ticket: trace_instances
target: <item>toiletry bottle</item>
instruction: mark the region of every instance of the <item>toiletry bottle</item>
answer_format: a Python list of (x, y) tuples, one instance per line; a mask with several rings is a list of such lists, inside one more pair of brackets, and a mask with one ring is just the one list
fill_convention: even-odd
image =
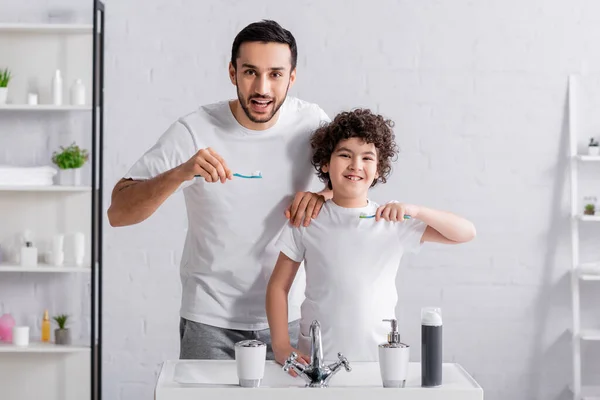
[(400, 336), (397, 328), (398, 324), (396, 319), (387, 319), (382, 321), (391, 323), (391, 330), (387, 336), (387, 341), (378, 346), (379, 364), (383, 387), (388, 388), (393, 388), (404, 387), (408, 373), (410, 350), (409, 346), (400, 342)]
[(56, 70), (53, 78), (52, 85), (53, 104), (56, 105), (62, 105), (62, 86), (63, 86), (61, 73), (60, 70)]
[(49, 342), (50, 340), (51, 330), (51, 326), (48, 314), (48, 310), (44, 310), (43, 320), (41, 326), (41, 341), (44, 342)]
[(442, 384), (442, 324), (441, 309), (436, 307), (423, 307), (421, 313), (422, 334), (421, 343), (421, 363), (422, 387), (434, 387)]
[(62, 265), (64, 261), (64, 253), (63, 249), (64, 239), (64, 234), (56, 234), (52, 239), (51, 262), (53, 265), (58, 266)]
[(32, 241), (26, 241), (25, 246), (21, 248), (20, 256), (21, 266), (24, 267), (36, 267), (38, 259), (37, 248), (33, 247)]
[(76, 79), (73, 84), (71, 88), (71, 104), (73, 105), (80, 106), (85, 105), (85, 88), (81, 79)]

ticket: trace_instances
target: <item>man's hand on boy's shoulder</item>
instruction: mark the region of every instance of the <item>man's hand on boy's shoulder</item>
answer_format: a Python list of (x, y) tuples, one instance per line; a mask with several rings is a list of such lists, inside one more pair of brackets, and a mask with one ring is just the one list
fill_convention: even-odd
[(375, 219), (378, 221), (382, 219), (388, 221), (405, 221), (405, 216), (409, 216), (411, 218), (417, 218), (420, 210), (420, 207), (416, 205), (403, 203), (393, 201), (381, 206), (377, 210), (375, 214)]
[(326, 199), (324, 195), (320, 193), (308, 192), (298, 192), (295, 196), (293, 202), (285, 209), (285, 215), (295, 227), (299, 227), (302, 223), (304, 227), (309, 226), (311, 220), (317, 217)]

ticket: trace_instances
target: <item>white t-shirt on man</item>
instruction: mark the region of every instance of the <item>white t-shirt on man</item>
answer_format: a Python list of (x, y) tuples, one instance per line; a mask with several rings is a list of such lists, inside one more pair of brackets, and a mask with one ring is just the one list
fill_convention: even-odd
[(316, 219), (312, 220), (310, 226), (297, 228), (288, 223), (276, 243), (278, 249), (294, 261), (304, 261), (306, 280), (305, 299), (301, 307), (299, 350), (306, 354), (310, 354), (309, 328), (313, 320), (318, 320), (320, 324), (324, 359), (331, 361), (337, 360), (337, 353), (341, 352), (351, 361), (378, 361), (378, 344), (386, 342), (390, 324), (381, 320), (394, 318), (397, 301), (396, 277), (400, 261), (405, 252), (418, 253), (426, 224), (416, 219), (399, 222), (358, 218), (362, 214), (373, 215), (379, 206), (370, 200), (365, 208), (343, 208), (328, 199)]
[[(268, 328), (265, 307), (266, 286), (279, 253), (274, 247), (274, 243), (287, 221), (284, 212), (297, 192), (311, 189), (318, 181), (311, 162), (310, 136), (321, 123), (331, 121), (325, 112), (316, 105), (288, 96), (280, 109), (280, 114), (276, 124), (267, 130), (255, 131), (244, 128), (235, 119), (227, 101), (206, 105), (176, 121), (132, 167), (124, 177), (135, 179), (149, 179), (184, 163), (202, 148), (210, 147), (221, 155), (233, 173), (248, 174), (261, 170), (263, 179), (234, 178), (224, 184), (205, 182), (202, 177), (181, 184), (187, 209), (188, 227), (181, 261), (182, 301), (180, 315), (189, 320), (223, 328), (243, 330), (259, 330)], [(299, 306), (302, 300), (304, 284), (302, 278), (293, 289), (289, 309), (289, 321), (299, 319)]]

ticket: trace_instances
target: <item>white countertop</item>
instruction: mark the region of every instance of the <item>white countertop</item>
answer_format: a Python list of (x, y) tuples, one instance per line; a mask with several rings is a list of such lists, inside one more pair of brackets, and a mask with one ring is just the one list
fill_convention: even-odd
[(244, 398), (244, 400), (265, 399), (291, 400), (300, 399), (325, 399), (364, 400), (367, 395), (369, 400), (385, 399), (446, 400), (483, 400), (483, 390), (477, 383), (459, 364), (443, 363), (443, 385), (435, 388), (421, 388), (421, 376), (420, 363), (410, 363), (408, 377), (405, 388), (383, 388), (378, 362), (351, 362), (352, 372), (341, 370), (331, 379), (329, 388), (304, 388), (305, 383), (300, 377), (295, 378), (282, 371), (281, 366), (273, 361), (266, 361), (264, 377), (260, 388), (243, 388), (238, 385), (235, 360), (174, 360), (164, 362), (157, 380), (155, 391), (155, 400), (222, 400)]

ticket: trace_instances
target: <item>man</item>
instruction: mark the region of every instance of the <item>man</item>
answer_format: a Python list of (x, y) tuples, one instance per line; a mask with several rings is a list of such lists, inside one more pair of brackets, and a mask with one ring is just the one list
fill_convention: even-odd
[[(189, 224), (181, 261), (182, 297), (180, 331), (180, 359), (233, 359), (235, 342), (247, 339), (260, 339), (268, 344), (268, 359), (273, 359), (265, 307), (266, 286), (278, 255), (273, 243), (289, 218), (294, 225), (308, 224), (318, 213), (325, 199), (331, 196), (330, 190), (315, 194), (306, 190), (315, 178), (311, 163), (309, 137), (321, 123), (331, 121), (319, 106), (286, 95), (296, 78), (297, 47), (293, 35), (275, 22), (265, 20), (247, 26), (235, 37), (228, 76), (237, 89), (237, 99), (203, 106), (194, 112), (179, 118), (133, 166), (114, 188), (108, 218), (112, 226), (124, 226), (138, 223), (151, 216), (170, 195), (183, 189)], [(292, 341), (298, 336), (299, 307), (304, 286), (300, 284), (291, 291), (288, 318)], [(259, 170), (262, 178), (243, 179), (233, 174), (249, 175)]]

